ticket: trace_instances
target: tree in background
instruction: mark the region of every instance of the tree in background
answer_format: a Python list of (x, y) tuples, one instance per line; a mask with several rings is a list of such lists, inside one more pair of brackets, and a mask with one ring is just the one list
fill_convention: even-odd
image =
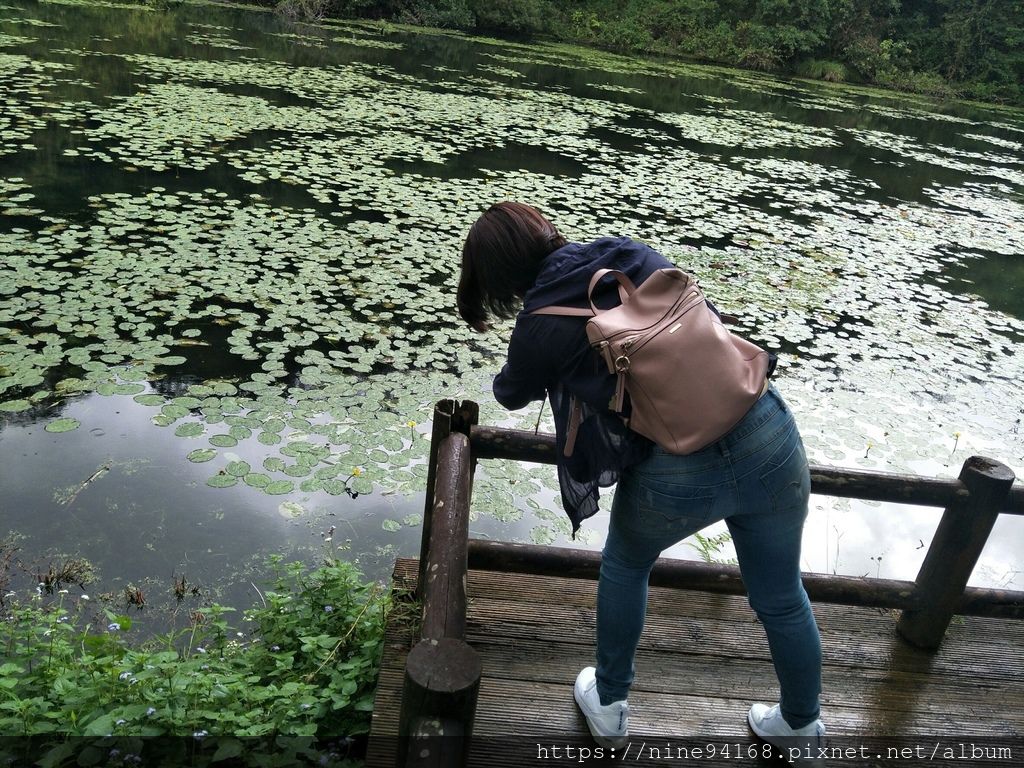
[(1024, 0), (268, 0), (285, 7), (310, 8), (332, 15), (369, 17), (530, 38), (541, 37), (592, 44), (614, 50), (680, 55), (700, 60), (837, 81), (852, 80), (947, 97), (959, 94), (991, 101), (1022, 103), (1024, 92)]

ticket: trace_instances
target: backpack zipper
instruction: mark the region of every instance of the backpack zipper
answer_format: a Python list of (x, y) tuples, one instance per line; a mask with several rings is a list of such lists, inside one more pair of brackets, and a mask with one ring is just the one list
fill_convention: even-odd
[[(659, 332), (660, 328), (654, 328), (656, 329), (647, 333), (630, 337), (624, 340), (621, 344), (622, 354), (624, 355), (632, 350), (637, 351)], [(678, 310), (674, 309), (670, 312), (665, 314), (672, 314), (677, 317), (688, 312), (704, 300), (703, 296), (699, 296), (691, 300), (689, 304)], [(599, 348), (603, 350), (610, 342), (604, 341), (600, 343)], [(634, 349), (632, 348), (639, 342), (643, 342)]]

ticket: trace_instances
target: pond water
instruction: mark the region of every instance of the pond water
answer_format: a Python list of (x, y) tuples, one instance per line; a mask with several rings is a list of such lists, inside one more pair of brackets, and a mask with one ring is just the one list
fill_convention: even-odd
[[(965, 105), (946, 105), (725, 70), (371, 24), (293, 25), (259, 11), (193, 4), (166, 12), (103, 2), (0, 0), (0, 513), (26, 564), (82, 555), (95, 565), (101, 592), (143, 585), (153, 604), (169, 601), (173, 580), (184, 576), (211, 598), (252, 602), (268, 551), (306, 558), (340, 547), (372, 577), (385, 578), (396, 555), (417, 553), (430, 413), (436, 399), (469, 397), (481, 402), (484, 422), (532, 428), (538, 408), (507, 415), (489, 394), (511, 326), (481, 337), (460, 326), (453, 300), (461, 238), (485, 205), (506, 198), (539, 205), (574, 240), (619, 233), (647, 241), (699, 278), (715, 304), (742, 319), (742, 333), (781, 355), (778, 385), (795, 410), (812, 462), (953, 477), (967, 455), (990, 455), (1024, 473), (1019, 383), (1024, 375), (1024, 113)], [(814, 497), (803, 550), (806, 570), (913, 579), (940, 512)], [(600, 548), (607, 510), (570, 541), (550, 468), (493, 462), (480, 468), (471, 533), (484, 537)], [(1022, 589), (1023, 520), (1003, 517), (971, 583)], [(697, 550), (683, 543), (669, 554), (695, 559)]]

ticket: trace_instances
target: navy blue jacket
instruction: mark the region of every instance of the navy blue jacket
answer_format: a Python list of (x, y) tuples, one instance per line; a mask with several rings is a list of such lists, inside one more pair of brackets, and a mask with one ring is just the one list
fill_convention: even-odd
[[(623, 469), (647, 457), (653, 443), (629, 429), (608, 407), (615, 390), (615, 377), (589, 346), (585, 329), (587, 318), (529, 314), (536, 309), (550, 305), (589, 307), (587, 291), (592, 274), (601, 267), (622, 270), (637, 286), (656, 270), (675, 266), (652, 248), (628, 238), (603, 238), (586, 244), (570, 243), (546, 257), (534, 285), (526, 294), (510, 340), (507, 362), (492, 384), (495, 399), (508, 409), (518, 409), (549, 395), (555, 422), (558, 448), (558, 473), (563, 504), (575, 534), (583, 520), (597, 512), (599, 488), (614, 484)], [(565, 458), (563, 451), (570, 411), (570, 395), (575, 395), (582, 405), (582, 417), (572, 458)], [(616, 281), (611, 276), (602, 281), (594, 297), (598, 307), (612, 307), (618, 303)]]

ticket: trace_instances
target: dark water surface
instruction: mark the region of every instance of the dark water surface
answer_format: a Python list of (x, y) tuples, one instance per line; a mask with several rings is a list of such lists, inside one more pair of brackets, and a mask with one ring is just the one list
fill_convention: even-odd
[[(184, 575), (212, 597), (248, 604), (270, 552), (312, 559), (339, 546), (374, 578), (385, 578), (396, 555), (417, 553), (430, 405), (443, 396), (481, 401), (485, 422), (532, 427), (537, 408), (506, 415), (488, 393), (510, 327), (481, 338), (461, 328), (452, 301), (462, 235), (485, 205), (515, 198), (538, 204), (574, 239), (622, 233), (645, 240), (697, 275), (716, 303), (742, 319), (746, 334), (782, 355), (778, 385), (796, 411), (812, 462), (951, 476), (972, 452), (992, 456), (1024, 471), (1019, 383), (1024, 372), (1024, 114), (961, 104), (940, 105), (859, 90), (777, 80), (748, 73), (368, 24), (292, 25), (266, 13), (194, 4), (165, 12), (105, 3), (1, 1), (0, 39), (0, 514), (27, 565), (85, 556), (98, 570), (97, 592), (144, 584), (154, 606), (169, 605), (172, 580)], [(939, 512), (815, 498), (804, 543), (807, 570), (913, 579)], [(483, 468), (477, 484), (474, 535), (594, 548), (603, 540), (606, 512), (570, 543), (550, 469), (496, 462)], [(971, 583), (1019, 588), (1024, 528), (1017, 519), (1000, 521)], [(686, 543), (671, 554), (698, 557)]]

